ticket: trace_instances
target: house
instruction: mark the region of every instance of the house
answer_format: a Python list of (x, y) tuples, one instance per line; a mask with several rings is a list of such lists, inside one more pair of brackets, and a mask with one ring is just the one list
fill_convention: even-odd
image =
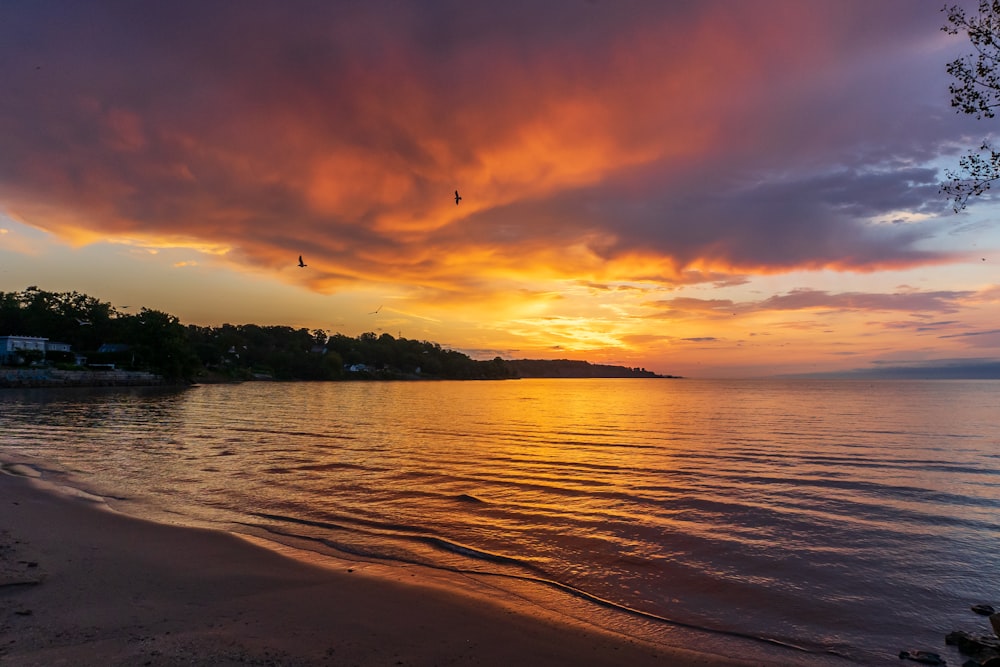
[[(25, 359), (23, 352), (40, 352), (43, 360), (48, 352), (63, 352), (72, 353), (71, 344), (53, 341), (43, 337), (7, 335), (9, 336), (0, 336), (0, 363), (24, 363)], [(77, 364), (81, 363), (81, 357), (77, 354)]]
[(9, 335), (7, 336), (0, 336), (0, 363), (23, 363), (24, 358), (21, 353), (26, 352), (41, 352), (40, 357), (44, 359), (48, 338), (29, 336), (21, 336)]
[[(74, 352), (70, 344), (61, 342), (50, 341), (46, 341), (46, 354), (53, 352), (63, 352), (73, 356), (73, 363), (78, 366), (82, 366), (86, 365), (87, 360), (86, 356)], [(58, 358), (57, 356), (57, 361), (66, 360), (66, 357)]]

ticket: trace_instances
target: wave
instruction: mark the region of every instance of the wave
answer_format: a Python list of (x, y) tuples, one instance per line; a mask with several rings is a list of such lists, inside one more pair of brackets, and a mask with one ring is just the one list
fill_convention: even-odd
[[(470, 547), (439, 537), (417, 536), (413, 538), (445, 551), (478, 560), (494, 563), (510, 564), (539, 571), (541, 576), (520, 574), (454, 566), (398, 555), (389, 555), (374, 549), (344, 544), (327, 538), (289, 532), (266, 526), (246, 524), (275, 536), (317, 543), (344, 554), (377, 560), (382, 562), (417, 565), (451, 573), (526, 582), (562, 592), (600, 607), (641, 619), (710, 634), (751, 641), (782, 649), (810, 655), (835, 657), (847, 660), (849, 656), (831, 647), (813, 645), (775, 637), (695, 622), (651, 612), (617, 602), (550, 577), (540, 568), (515, 558)], [(310, 525), (325, 523), (284, 517), (289, 522)]]
[(255, 436), (262, 434), (278, 435), (291, 438), (314, 438), (318, 440), (342, 440), (351, 441), (358, 440), (359, 436), (342, 433), (321, 432), (317, 431), (287, 430), (272, 429), (255, 426), (245, 427), (231, 426), (227, 429), (232, 432), (253, 434)]
[(355, 515), (349, 516), (336, 516), (335, 521), (339, 522), (303, 518), (280, 514), (261, 512), (249, 512), (248, 515), (266, 519), (280, 523), (289, 523), (336, 530), (358, 531), (360, 527), (372, 529), (380, 534), (394, 536), (405, 536), (416, 535), (422, 538), (432, 531), (419, 525), (395, 523), (362, 518)]
[[(349, 522), (360, 524), (370, 528), (377, 529), (379, 538), (421, 542), (438, 549), (467, 557), (490, 562), (514, 565), (531, 570), (539, 569), (531, 563), (512, 557), (461, 544), (432, 534), (428, 535), (429, 530), (418, 526), (393, 524), (353, 518)], [(253, 512), (251, 515), (281, 523), (296, 524), (336, 531), (358, 531), (343, 523), (337, 523), (269, 513)], [(267, 525), (246, 524), (267, 530), (272, 530)]]
[(14, 476), (24, 477), (38, 479), (42, 477), (42, 473), (38, 470), (30, 465), (19, 463), (8, 463), (0, 462), (0, 472)]

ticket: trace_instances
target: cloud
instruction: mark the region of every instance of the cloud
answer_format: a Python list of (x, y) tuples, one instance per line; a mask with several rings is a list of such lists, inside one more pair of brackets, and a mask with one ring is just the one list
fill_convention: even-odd
[[(737, 310), (738, 306), (735, 302), (729, 299), (703, 299), (692, 297), (676, 297), (645, 303), (647, 307), (658, 309), (654, 317), (661, 318), (681, 318), (694, 315), (703, 316), (719, 316), (723, 315), (730, 316)], [(747, 306), (740, 304), (739, 309), (743, 309)]]
[(962, 358), (958, 359), (926, 359), (902, 361), (898, 360), (887, 361), (877, 360), (873, 362), (871, 367), (854, 369), (842, 372), (818, 374), (812, 374), (813, 377), (836, 377), (866, 379), (1000, 379), (1000, 359), (990, 358)]
[(940, 336), (943, 338), (956, 338), (978, 336), (988, 335), (992, 336), (995, 335), (1000, 334), (1000, 329), (994, 329), (992, 330), (969, 332)]
[(909, 290), (893, 293), (831, 292), (809, 288), (799, 288), (757, 301), (737, 302), (730, 299), (703, 299), (691, 297), (679, 297), (649, 302), (647, 306), (660, 309), (657, 316), (674, 317), (686, 314), (697, 314), (703, 316), (731, 316), (738, 313), (818, 310), (838, 312), (887, 312), (896, 311), (922, 313), (950, 313), (960, 309), (962, 301), (977, 296), (974, 291), (925, 291)]
[[(822, 268), (861, 272), (946, 262), (951, 256), (924, 243), (940, 230), (936, 171), (925, 163), (961, 130), (949, 116), (926, 113), (927, 63), (940, 61), (937, 11), (914, 12), (909, 2), (825, 4), (770, 3), (767, 11), (733, 4), (636, 2), (627, 13), (609, 2), (542, 5), (516, 2), (470, 6), (451, 2), (209, 5), (183, 1), (154, 7), (112, 1), (94, 9), (63, 2), (28, 3), (10, 11), (0, 31), (0, 58), (9, 87), (0, 104), (6, 146), (0, 157), (0, 207), (79, 245), (122, 238), (155, 246), (188, 239), (194, 248), (229, 248), (223, 259), (331, 291), (358, 284), (390, 283), (458, 298), (498, 293), (512, 281), (579, 279), (599, 283), (738, 284), (751, 274)], [(298, 253), (309, 256), (311, 273), (280, 273)], [(457, 187), (464, 195), (460, 207), (450, 198)]]
[(828, 292), (814, 289), (797, 289), (783, 295), (776, 295), (758, 303), (755, 307), (767, 310), (789, 310), (820, 309), (842, 311), (903, 311), (926, 312), (954, 312), (958, 310), (960, 300), (972, 296), (974, 292), (960, 291), (908, 291), (889, 294), (848, 292), (832, 294)]
[(941, 339), (955, 339), (969, 347), (995, 349), (1000, 347), (1000, 329), (990, 329), (988, 330), (970, 331), (952, 334), (945, 334), (940, 336)]

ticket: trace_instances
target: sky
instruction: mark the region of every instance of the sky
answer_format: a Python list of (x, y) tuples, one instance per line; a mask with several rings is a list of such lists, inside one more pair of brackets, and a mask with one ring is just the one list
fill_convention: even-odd
[(118, 307), (161, 309), (188, 324), (287, 325), (355, 336), (366, 331), (435, 342), (478, 358), (582, 359), (692, 377), (739, 377), (966, 366), (1000, 368), (1000, 204), (982, 196), (958, 214), (940, 188), (946, 171), (1000, 128), (1000, 122), (959, 115), (951, 108), (946, 63), (972, 50), (966, 37), (946, 35), (940, 0), (700, 0), (310, 1), (172, 2), (12, 0), (0, 8), (0, 290), (79, 291)]

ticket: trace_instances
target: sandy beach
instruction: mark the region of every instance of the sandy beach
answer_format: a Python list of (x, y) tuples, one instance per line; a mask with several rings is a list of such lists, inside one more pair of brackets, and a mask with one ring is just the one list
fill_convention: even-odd
[(28, 477), (0, 473), (0, 665), (550, 665), (757, 665), (685, 649), (656, 647), (548, 615), (465, 592), (417, 569), (407, 568), (404, 575), (386, 566), (370, 568), (331, 559), (319, 564), (296, 559), (225, 532), (162, 525), (114, 513), (96, 500), (57, 492)]

